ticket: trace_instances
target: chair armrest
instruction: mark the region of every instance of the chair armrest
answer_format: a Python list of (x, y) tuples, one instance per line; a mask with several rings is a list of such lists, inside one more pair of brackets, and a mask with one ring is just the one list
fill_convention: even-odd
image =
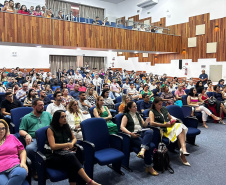
[(187, 105), (183, 105), (182, 108), (182, 110), (184, 117), (188, 117), (191, 116), (192, 108), (191, 106)]
[(81, 164), (85, 163), (84, 162), (84, 149), (81, 145), (77, 144), (75, 144), (75, 147), (77, 147), (76, 155)]
[(26, 163), (28, 167), (28, 174), (26, 178), (26, 179), (30, 185), (31, 183), (31, 166), (32, 162), (31, 161), (27, 156)]
[(14, 125), (11, 121), (9, 126), (10, 132), (11, 134), (15, 134), (15, 123)]
[(38, 184), (45, 184), (46, 180), (46, 157), (39, 151), (37, 151), (36, 154), (37, 166), (38, 180)]
[(111, 134), (110, 137), (110, 145), (111, 147), (116, 149), (122, 151), (123, 141), (123, 137), (115, 134)]
[(184, 123), (187, 127), (191, 127), (196, 128), (198, 127), (198, 119), (193, 117), (188, 117), (184, 119)]
[(31, 160), (27, 157), (26, 162), (29, 167), (32, 163)]

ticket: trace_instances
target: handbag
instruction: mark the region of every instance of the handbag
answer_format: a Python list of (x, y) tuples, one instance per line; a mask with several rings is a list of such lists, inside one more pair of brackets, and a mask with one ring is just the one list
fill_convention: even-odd
[(214, 105), (217, 101), (217, 99), (213, 96), (211, 96), (208, 100), (208, 104), (210, 105)]
[(64, 156), (68, 154), (76, 154), (77, 148), (78, 147), (74, 147), (68, 150), (56, 150), (52, 152), (57, 155)]
[(154, 169), (158, 171), (162, 171), (162, 173), (167, 170), (172, 174), (174, 173), (174, 171), (172, 167), (170, 165), (170, 160), (167, 147), (166, 146), (162, 141), (162, 138), (163, 132), (164, 131), (160, 130), (161, 137), (161, 141), (158, 146), (158, 149), (154, 149), (153, 153), (153, 157)]

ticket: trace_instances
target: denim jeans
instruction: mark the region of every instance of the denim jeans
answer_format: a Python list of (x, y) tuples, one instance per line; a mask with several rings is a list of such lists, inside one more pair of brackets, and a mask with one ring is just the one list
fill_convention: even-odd
[(37, 147), (37, 143), (36, 139), (33, 139), (33, 140), (30, 144), (26, 146), (26, 150), (28, 158), (32, 161), (32, 169), (35, 170), (36, 170), (36, 157)]
[(145, 131), (140, 133), (140, 137), (136, 138), (131, 138), (132, 144), (135, 147), (144, 148), (146, 149), (144, 157), (144, 161), (146, 166), (151, 166), (152, 164), (152, 152), (153, 151), (149, 150), (151, 146), (150, 145), (152, 140), (153, 134), (153, 130), (147, 130), (149, 131)]
[(28, 185), (28, 182), (26, 180), (27, 172), (24, 168), (18, 167), (15, 168), (9, 172), (4, 172), (0, 173), (0, 185)]

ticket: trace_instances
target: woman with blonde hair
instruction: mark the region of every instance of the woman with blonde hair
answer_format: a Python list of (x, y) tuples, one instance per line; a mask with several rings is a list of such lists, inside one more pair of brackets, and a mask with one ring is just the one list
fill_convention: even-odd
[(103, 106), (104, 104), (104, 98), (101, 96), (99, 96), (97, 97), (96, 108), (94, 108), (93, 113), (96, 118), (102, 118), (106, 120), (108, 129), (109, 130), (109, 134), (116, 134), (118, 131), (117, 125), (115, 124), (111, 121), (112, 117), (112, 116), (107, 106)]
[(66, 115), (67, 121), (74, 135), (78, 140), (82, 140), (83, 138), (81, 130), (80, 123), (85, 119), (82, 113), (79, 109), (78, 102), (75, 100), (71, 100), (68, 105), (67, 108)]
[(124, 94), (123, 96), (122, 94), (122, 102), (119, 107), (119, 113), (123, 113), (125, 108), (125, 107), (130, 100), (130, 97), (129, 96)]

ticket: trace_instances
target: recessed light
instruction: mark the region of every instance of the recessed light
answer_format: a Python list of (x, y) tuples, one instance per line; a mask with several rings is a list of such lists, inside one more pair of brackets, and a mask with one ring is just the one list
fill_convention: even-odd
[(139, 52), (138, 51), (134, 51), (135, 54)]
[(37, 48), (41, 48), (43, 46), (36, 46)]
[(78, 48), (77, 47), (77, 51), (80, 51), (82, 49)]
[(156, 54), (158, 55), (160, 53), (157, 52)]
[(112, 50), (109, 50), (109, 52), (112, 52)]

